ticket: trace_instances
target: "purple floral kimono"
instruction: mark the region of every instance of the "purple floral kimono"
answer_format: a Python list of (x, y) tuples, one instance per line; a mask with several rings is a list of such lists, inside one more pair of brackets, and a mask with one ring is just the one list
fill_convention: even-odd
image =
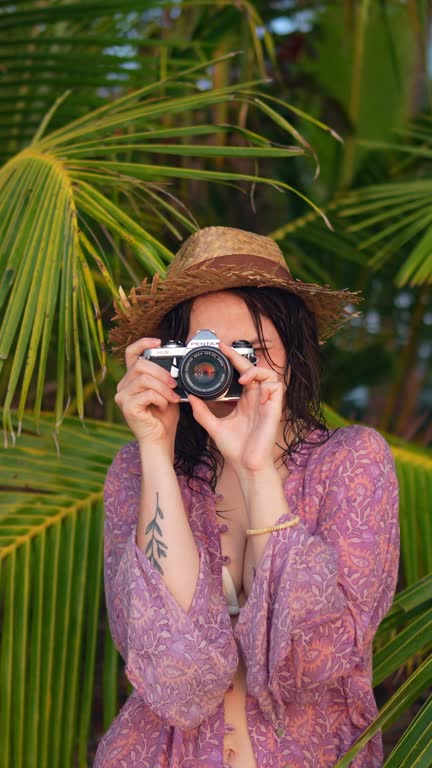
[[(192, 531), (200, 553), (200, 572), (192, 604), (187, 612), (178, 605), (159, 574), (136, 544), (136, 528), (140, 499), (141, 471), (137, 443), (127, 444), (116, 457), (106, 479), (105, 576), (107, 606), (113, 639), (126, 663), (126, 674), (135, 689), (100, 743), (93, 768), (229, 768), (223, 757), (223, 740), (231, 725), (224, 722), (224, 696), (231, 686), (241, 649), (247, 671), (246, 720), (258, 768), (331, 768), (375, 717), (377, 710), (371, 686), (371, 650), (373, 637), (394, 596), (399, 558), (398, 495), (394, 464), (388, 445), (374, 429), (354, 425), (336, 430), (325, 444), (305, 445), (296, 460), (289, 460), (284, 490), (291, 511), (277, 520), (282, 523), (291, 514), (300, 515), (301, 523), (270, 535), (250, 593), (233, 630), (223, 591), (221, 541), (227, 527), (215, 513), (215, 496), (204, 481), (193, 479), (191, 489), (183, 477), (178, 477)], [(379, 768), (382, 764), (382, 742), (378, 732), (351, 764), (351, 768)]]

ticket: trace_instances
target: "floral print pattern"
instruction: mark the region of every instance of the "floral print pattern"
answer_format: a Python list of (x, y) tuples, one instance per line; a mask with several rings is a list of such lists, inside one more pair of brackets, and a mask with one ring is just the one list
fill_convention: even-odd
[[(247, 670), (246, 715), (257, 768), (330, 768), (345, 753), (378, 712), (371, 687), (372, 639), (394, 596), (399, 558), (398, 493), (393, 461), (388, 445), (374, 429), (356, 426), (336, 430), (322, 446), (311, 436), (296, 460), (289, 460), (284, 490), (290, 510), (278, 523), (297, 513), (301, 523), (270, 535), (248, 599), (233, 630), (222, 588), (221, 534), (226, 530), (215, 513), (215, 496), (203, 480), (193, 480), (190, 488), (182, 476), (179, 481), (192, 530), (200, 553), (200, 570), (193, 601), (187, 613), (176, 603), (160, 575), (136, 544), (135, 535), (140, 497), (141, 471), (137, 443), (127, 444), (116, 457), (106, 479), (105, 566), (106, 600), (112, 636), (126, 663), (126, 673), (135, 689), (99, 745), (93, 768), (230, 768), (223, 761), (223, 740), (230, 727), (224, 720), (224, 696), (232, 681), (241, 649)], [(378, 732), (352, 762), (350, 768), (379, 768), (382, 764), (382, 742)]]

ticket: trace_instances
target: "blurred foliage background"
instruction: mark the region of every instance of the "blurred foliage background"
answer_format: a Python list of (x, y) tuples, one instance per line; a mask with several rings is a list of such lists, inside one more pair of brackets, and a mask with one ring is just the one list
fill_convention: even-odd
[(432, 242), (431, 8), (427, 0), (329, 0), (319, 3), (295, 0), (147, 2), (143, 0), (48, 0), (0, 2), (0, 393), (5, 447), (0, 451), (0, 737), (4, 766), (90, 766), (97, 744), (128, 692), (106, 625), (102, 593), (102, 484), (115, 450), (130, 437), (112, 400), (122, 369), (105, 348), (114, 299), (147, 276), (164, 271), (181, 240), (200, 225), (231, 225), (271, 235), (279, 242), (296, 277), (363, 292), (362, 315), (323, 347), (323, 395), (332, 425), (344, 419), (360, 421), (383, 431), (393, 448), (401, 484), (402, 555), (398, 597), (376, 640), (375, 679), (381, 719), (371, 728), (384, 727), (387, 766), (432, 766), (431, 621), (432, 353)]

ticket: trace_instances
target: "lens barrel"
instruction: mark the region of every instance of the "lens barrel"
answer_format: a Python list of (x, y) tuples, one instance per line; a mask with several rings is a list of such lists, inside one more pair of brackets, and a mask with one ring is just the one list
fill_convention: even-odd
[(179, 371), (179, 379), (186, 392), (197, 396), (205, 400), (214, 400), (224, 395), (229, 389), (233, 376), (233, 369), (229, 360), (216, 348), (203, 346), (192, 350), (183, 356)]

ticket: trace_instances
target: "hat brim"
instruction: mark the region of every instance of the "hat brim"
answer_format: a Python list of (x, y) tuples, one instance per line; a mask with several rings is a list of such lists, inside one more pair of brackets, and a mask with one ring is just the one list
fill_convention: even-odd
[(277, 287), (301, 297), (307, 306), (316, 316), (320, 340), (324, 341), (356, 314), (349, 310), (349, 305), (357, 304), (361, 300), (360, 293), (344, 290), (334, 290), (327, 286), (322, 286), (270, 273), (266, 274), (252, 267), (247, 270), (224, 266), (223, 270), (204, 267), (187, 270), (172, 279), (158, 280), (158, 275), (151, 284), (145, 280), (139, 287), (132, 290), (128, 298), (124, 297), (121, 304), (115, 303), (116, 314), (113, 319), (116, 324), (108, 336), (115, 354), (121, 354), (127, 346), (140, 338), (157, 336), (162, 318), (175, 306), (186, 300), (207, 293), (226, 290), (230, 288), (252, 286), (261, 288), (270, 287)]

